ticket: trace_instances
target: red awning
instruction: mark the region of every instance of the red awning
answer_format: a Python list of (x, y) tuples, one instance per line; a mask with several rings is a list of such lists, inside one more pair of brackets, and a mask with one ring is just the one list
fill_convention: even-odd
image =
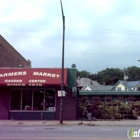
[[(0, 70), (0, 86), (42, 86), (55, 85), (60, 86), (61, 84), (61, 76), (62, 70), (57, 68), (27, 68), (29, 69), (23, 68), (3, 68), (1, 69)], [(64, 86), (67, 86), (67, 69), (64, 69)]]

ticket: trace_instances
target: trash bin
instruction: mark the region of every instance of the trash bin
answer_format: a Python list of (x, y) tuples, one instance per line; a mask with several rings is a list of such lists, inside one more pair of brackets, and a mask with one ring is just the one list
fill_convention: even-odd
[(88, 120), (91, 120), (91, 113), (87, 113), (87, 116)]

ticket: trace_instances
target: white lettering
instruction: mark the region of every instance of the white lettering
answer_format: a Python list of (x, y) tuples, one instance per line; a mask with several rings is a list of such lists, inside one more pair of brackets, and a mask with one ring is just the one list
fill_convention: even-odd
[(7, 86), (26, 86), (26, 84), (24, 83), (7, 83)]
[[(13, 76), (13, 73), (7, 73), (7, 76)], [(5, 75), (4, 76), (5, 78)]]
[(140, 136), (140, 130), (138, 131), (134, 131), (134, 136), (133, 137), (135, 138)]
[(8, 74), (9, 73), (4, 73), (4, 77), (6, 77)]
[(33, 75), (38, 76), (42, 76), (55, 78), (59, 78), (60, 76), (61, 75), (52, 73), (40, 72), (33, 72)]
[(19, 76), (26, 75), (28, 73), (25, 71), (21, 71), (17, 72), (12, 72), (0, 74), (0, 77), (4, 77), (15, 76)]
[(29, 84), (29, 86), (42, 86), (42, 84), (36, 84), (33, 83)]
[(17, 76), (18, 74), (18, 72), (14, 72), (14, 76)]
[(59, 78), (61, 76), (57, 74), (57, 78)]
[(47, 76), (47, 73), (44, 72), (42, 76)]
[(18, 72), (19, 75), (22, 75), (22, 72)]
[(42, 76), (42, 72), (41, 73), (40, 71), (39, 76)]
[(30, 78), (29, 83), (45, 83), (47, 81), (45, 80), (35, 80), (31, 79)]
[(136, 131), (134, 131), (134, 137), (139, 137), (139, 133)]
[(48, 73), (47, 76), (50, 77), (53, 75), (50, 73)]
[(37, 75), (38, 77), (39, 72), (34, 72), (33, 75)]
[(21, 75), (26, 75), (27, 73), (28, 72), (25, 71), (21, 72)]
[(56, 75), (57, 74), (52, 74), (52, 78), (53, 76), (55, 79)]
[(4, 81), (7, 83), (22, 83), (22, 80), (18, 79), (9, 79), (11, 80), (7, 79)]

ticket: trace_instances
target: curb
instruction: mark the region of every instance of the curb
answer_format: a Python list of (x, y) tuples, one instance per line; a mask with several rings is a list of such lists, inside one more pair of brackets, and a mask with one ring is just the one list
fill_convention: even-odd
[(0, 125), (1, 127), (4, 126), (28, 126), (26, 127), (31, 126), (79, 126), (77, 125), (84, 126), (96, 126), (111, 127), (111, 126), (113, 127), (117, 126), (116, 127), (122, 126), (121, 127), (125, 126), (123, 127), (140, 127), (140, 121), (64, 121), (63, 124), (60, 124), (59, 121), (39, 121), (41, 122), (33, 121), (0, 121)]

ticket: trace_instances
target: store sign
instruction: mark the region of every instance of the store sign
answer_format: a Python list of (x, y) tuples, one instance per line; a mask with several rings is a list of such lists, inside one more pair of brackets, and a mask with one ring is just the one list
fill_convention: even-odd
[(54, 107), (49, 107), (49, 111), (56, 111), (56, 108)]
[(26, 85), (33, 86), (41, 86), (46, 83), (46, 80), (33, 80), (31, 79), (27, 82), (30, 84), (23, 83), (23, 80), (19, 79), (9, 79), (11, 80), (6, 79), (5, 82), (6, 84), (7, 82), (7, 86), (28, 86)]
[(25, 71), (20, 71), (16, 72), (12, 72), (4, 73), (0, 73), (0, 77), (5, 77), (18, 76), (26, 75), (28, 73)]
[[(38, 86), (55, 85), (61, 85), (61, 69), (53, 68), (55, 69), (45, 69), (39, 68), (41, 69), (33, 68), (28, 69), (22, 68), (24, 69), (19, 68), (21, 69), (0, 69), (0, 85), (7, 86)], [(64, 85), (67, 85), (67, 69), (64, 69)]]
[(66, 92), (63, 90), (62, 91), (58, 91), (58, 97), (65, 97)]
[[(13, 76), (11, 77), (16, 76), (23, 76), (27, 75), (27, 71), (22, 71), (24, 72), (20, 71), (19, 72), (15, 72), (3, 73), (4, 74), (0, 73), (0, 77), (10, 77)], [(59, 78), (60, 76), (61, 75), (52, 73), (40, 72), (35, 72), (37, 71), (33, 72), (32, 76), (33, 75), (38, 76), (44, 76), (48, 77)]]
[(44, 76), (48, 77), (59, 78), (61, 76), (58, 74), (49, 73), (43, 72), (33, 72), (33, 75), (40, 76)]

